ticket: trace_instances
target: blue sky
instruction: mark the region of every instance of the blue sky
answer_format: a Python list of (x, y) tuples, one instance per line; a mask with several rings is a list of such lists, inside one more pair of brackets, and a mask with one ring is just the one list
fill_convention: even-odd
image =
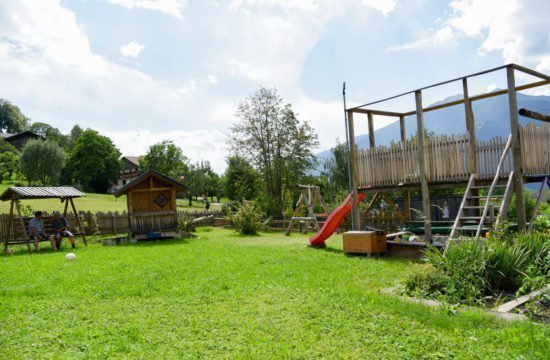
[[(550, 2), (543, 0), (294, 0), (23, 0), (0, 0), (0, 96), (14, 102), (35, 121), (47, 122), (67, 132), (74, 123), (100, 130), (112, 138), (125, 155), (143, 154), (149, 145), (164, 139), (173, 139), (193, 161), (210, 160), (217, 171), (223, 171), (226, 152), (225, 137), (239, 101), (260, 86), (276, 87), (285, 100), (292, 103), (300, 118), (311, 122), (319, 134), (322, 151), (345, 137), (342, 114), (341, 87), (343, 80), (348, 84), (348, 105), (355, 105), (417, 88), (432, 83), (512, 62), (519, 63), (546, 73), (550, 72)], [(488, 77), (472, 83), (472, 92), (479, 93), (504, 86), (503, 78)], [(459, 84), (425, 93), (424, 103), (428, 104), (460, 92)], [(398, 110), (413, 109), (412, 98), (382, 106)], [(359, 133), (366, 132), (366, 124), (361, 122)]]

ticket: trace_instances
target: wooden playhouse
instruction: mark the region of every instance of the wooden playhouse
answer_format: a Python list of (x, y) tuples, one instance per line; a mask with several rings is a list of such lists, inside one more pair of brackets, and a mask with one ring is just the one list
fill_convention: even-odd
[(115, 192), (115, 196), (119, 197), (123, 195), (127, 195), (128, 216), (130, 232), (132, 238), (137, 240), (175, 237), (179, 235), (178, 228), (178, 216), (176, 202), (176, 195), (180, 193), (188, 191), (188, 187), (185, 185), (160, 173), (153, 170), (149, 170)]

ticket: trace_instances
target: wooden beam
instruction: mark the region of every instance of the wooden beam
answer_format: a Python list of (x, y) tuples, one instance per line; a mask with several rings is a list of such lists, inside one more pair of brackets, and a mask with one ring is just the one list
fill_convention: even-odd
[(545, 177), (542, 182), (539, 191), (535, 205), (533, 209), (532, 216), (529, 222), (529, 224), (527, 229), (527, 233), (531, 232), (531, 231), (533, 227), (534, 220), (536, 219), (538, 211), (542, 198), (543, 193), (546, 186), (547, 185), (548, 177)]
[(15, 201), (15, 205), (18, 215), (18, 216), (23, 233), (27, 240), (27, 245), (29, 253), (31, 252), (30, 242), (31, 240), (30, 236), (26, 230), (26, 229), (22, 216), (19, 203), (18, 201), (14, 200)]
[(401, 115), (400, 118), (400, 137), (402, 142), (405, 142), (406, 140), (406, 125), (405, 121), (406, 117), (403, 115)]
[[(405, 191), (405, 210), (406, 218), (409, 222), (411, 219), (410, 210), (411, 200), (410, 191)], [(405, 143), (406, 141), (406, 125), (405, 121), (406, 119), (405, 115), (401, 115), (400, 118), (400, 137), (402, 142)]]
[(516, 203), (518, 230), (520, 232), (524, 232), (526, 224), (526, 216), (524, 203), (523, 182), (523, 171), (521, 163), (521, 145), (519, 117), (517, 103), (517, 96), (516, 92), (514, 67), (510, 66), (507, 69), (508, 97), (510, 118), (511, 137), (512, 141), (511, 146), (513, 162), (514, 189), (516, 193)]
[(381, 110), (371, 109), (352, 108), (354, 109), (347, 110), (356, 113), (367, 114), (371, 113), (374, 115), (384, 116), (393, 117), (399, 117), (404, 114), (401, 113)]
[(523, 108), (522, 107), (519, 111), (519, 115), (546, 122), (550, 122), (550, 116), (546, 115), (533, 111)]
[(354, 125), (353, 112), (349, 111), (348, 114), (348, 131), (350, 146), (349, 152), (350, 160), (350, 176), (352, 184), (351, 209), (352, 229), (356, 231), (360, 230), (360, 217), (358, 199), (358, 176), (357, 172), (358, 166), (357, 150), (355, 140)]
[(475, 123), (473, 111), (470, 98), (469, 93), (467, 78), (464, 78), (462, 82), (463, 87), (464, 103), (465, 114), (466, 122), (466, 127), (468, 136), (469, 144), (469, 165), (470, 173), (477, 173), (477, 167), (476, 140)]
[(8, 221), (6, 238), (5, 239), (5, 250), (7, 249), (12, 228), (14, 203), (15, 199), (10, 202), (10, 208)]
[(421, 187), (423, 211), (425, 218), (424, 222), (425, 234), (425, 240), (431, 243), (431, 217), (430, 198), (428, 185), (428, 181), (426, 175), (425, 146), (425, 131), (422, 106), (422, 94), (420, 90), (415, 92), (416, 107), (417, 127), (418, 148), (419, 166), (421, 182)]
[[(471, 102), (484, 99), (502, 95), (508, 93), (508, 90), (506, 89), (483, 94), (470, 97), (469, 100)], [(459, 105), (464, 103), (464, 99), (462, 99), (430, 107), (424, 108), (422, 112), (428, 112), (448, 107)], [(550, 84), (550, 81), (543, 80), (538, 82), (522, 85), (516, 87), (516, 91), (520, 91), (529, 89)], [(417, 114), (415, 109), (414, 111), (405, 112), (403, 115), (408, 116)]]
[(370, 111), (368, 114), (368, 124), (369, 140), (370, 148), (374, 148), (376, 146), (375, 143), (375, 134), (373, 120), (373, 115)]
[(74, 202), (72, 198), (69, 199), (75, 218), (76, 221), (81, 235), (86, 247), (87, 247), (87, 242), (85, 234), (85, 232), (82, 227), (80, 219), (75, 206)]
[(550, 80), (550, 76), (544, 74), (539, 72), (525, 67), (520, 65), (515, 64), (511, 64), (510, 67), (528, 74), (548, 81)]
[(156, 187), (158, 188), (153, 187), (151, 188), (139, 189), (135, 189), (131, 191), (134, 192), (146, 192), (163, 191), (170, 191), (175, 188), (169, 187)]

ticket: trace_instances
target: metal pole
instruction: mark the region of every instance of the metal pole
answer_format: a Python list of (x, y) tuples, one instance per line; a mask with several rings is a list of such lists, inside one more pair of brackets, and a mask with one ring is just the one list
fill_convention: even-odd
[[(348, 133), (348, 118), (347, 114), (346, 93), (346, 84), (347, 83), (343, 82), (343, 98), (344, 112), (345, 124), (346, 144), (346, 148), (348, 152), (347, 155), (347, 163), (348, 167), (347, 171), (348, 179), (348, 188), (350, 195), (353, 191), (352, 185), (351, 170), (351, 165), (350, 158), (351, 154), (350, 143)], [(356, 228), (354, 222), (355, 221), (353, 216), (351, 216), (352, 229)]]

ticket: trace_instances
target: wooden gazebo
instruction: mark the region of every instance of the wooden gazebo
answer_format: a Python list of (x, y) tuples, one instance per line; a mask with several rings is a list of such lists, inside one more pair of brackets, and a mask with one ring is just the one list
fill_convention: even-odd
[(176, 237), (178, 234), (178, 218), (176, 202), (176, 194), (189, 190), (187, 186), (158, 172), (153, 170), (149, 170), (115, 192), (115, 196), (119, 197), (127, 194), (128, 215), (130, 234), (135, 240)]
[[(30, 245), (31, 241), (21, 212), (19, 200), (44, 199), (48, 199), (55, 198), (59, 199), (64, 206), (63, 216), (66, 217), (69, 209), (69, 203), (75, 217), (76, 222), (85, 245), (87, 246), (86, 238), (73, 199), (87, 196), (73, 187), (10, 187), (0, 196), (0, 200), (5, 201), (11, 201), (7, 230), (7, 235), (5, 238), (4, 245), (6, 249), (9, 245), (26, 244), (30, 253), (31, 249)], [(18, 225), (14, 220), (14, 211), (17, 211)], [(13, 231), (14, 239), (9, 241)], [(20, 233), (18, 237), (17, 230), (17, 226)]]

